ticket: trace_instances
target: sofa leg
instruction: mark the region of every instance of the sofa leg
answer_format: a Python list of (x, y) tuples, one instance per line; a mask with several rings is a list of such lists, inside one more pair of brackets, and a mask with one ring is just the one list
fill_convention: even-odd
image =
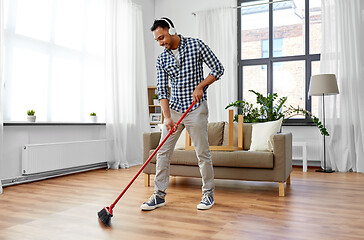
[(145, 187), (149, 187), (150, 185), (150, 174), (144, 174), (144, 181)]
[(284, 182), (279, 182), (279, 195), (280, 197), (284, 197), (285, 195), (285, 187), (284, 189), (285, 185), (284, 187)]
[(290, 185), (291, 183), (290, 174), (286, 181), (287, 185)]

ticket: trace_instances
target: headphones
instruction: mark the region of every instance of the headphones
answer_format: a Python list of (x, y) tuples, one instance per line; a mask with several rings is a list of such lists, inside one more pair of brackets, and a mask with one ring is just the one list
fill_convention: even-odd
[(175, 35), (177, 33), (175, 28), (172, 26), (174, 24), (165, 18), (159, 18), (161, 19), (156, 19), (159, 20), (163, 21), (167, 22), (167, 23), (169, 27), (169, 34), (171, 35)]

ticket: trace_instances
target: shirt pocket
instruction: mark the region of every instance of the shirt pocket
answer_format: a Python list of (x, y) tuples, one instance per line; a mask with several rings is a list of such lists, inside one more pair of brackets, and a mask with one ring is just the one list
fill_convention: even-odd
[(170, 81), (175, 81), (175, 79), (177, 76), (179, 72), (179, 70), (177, 64), (171, 63), (170, 64), (166, 64), (165, 66), (165, 70), (170, 78), (172, 80)]

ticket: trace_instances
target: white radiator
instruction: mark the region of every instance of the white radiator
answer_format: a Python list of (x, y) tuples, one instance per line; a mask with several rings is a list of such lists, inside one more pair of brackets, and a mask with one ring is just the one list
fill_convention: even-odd
[[(322, 147), (319, 142), (315, 139), (311, 139), (307, 138), (307, 139), (300, 138), (293, 141), (299, 141), (306, 142), (307, 144), (307, 159), (310, 161), (320, 161), (320, 151), (322, 151)], [(292, 155), (293, 159), (302, 159), (303, 152), (301, 147), (293, 146), (292, 149)]]
[(64, 169), (106, 162), (106, 140), (92, 140), (88, 141), (62, 142), (57, 143), (33, 144), (25, 145), (22, 150), (22, 171), (23, 175), (45, 172)]

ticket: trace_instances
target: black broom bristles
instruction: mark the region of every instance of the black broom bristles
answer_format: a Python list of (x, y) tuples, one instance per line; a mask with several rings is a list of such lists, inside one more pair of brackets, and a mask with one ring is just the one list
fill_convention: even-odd
[(112, 217), (114, 216), (110, 213), (109, 208), (110, 207), (105, 207), (100, 211), (98, 212), (98, 216), (100, 220), (105, 226), (110, 227), (111, 225), (111, 217)]

